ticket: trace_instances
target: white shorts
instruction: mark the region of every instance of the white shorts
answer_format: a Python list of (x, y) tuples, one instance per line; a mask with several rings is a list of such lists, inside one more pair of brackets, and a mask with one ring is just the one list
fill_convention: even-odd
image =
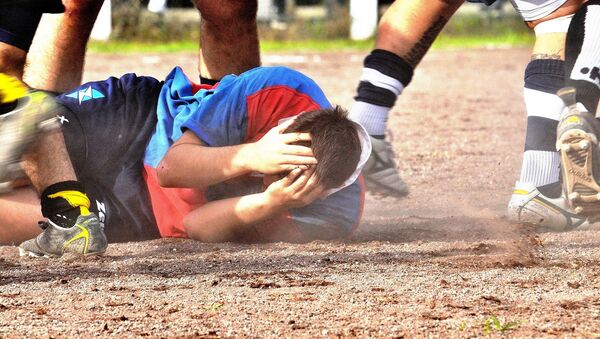
[(543, 18), (547, 16), (556, 10), (568, 0), (510, 0), (513, 6), (522, 17), (524, 21), (531, 21)]

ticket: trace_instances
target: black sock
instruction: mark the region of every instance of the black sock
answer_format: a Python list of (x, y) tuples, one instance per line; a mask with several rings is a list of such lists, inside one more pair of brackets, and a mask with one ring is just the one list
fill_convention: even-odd
[(0, 115), (10, 112), (15, 109), (17, 105), (17, 101), (16, 100), (12, 102), (4, 103), (0, 104)]
[(45, 189), (41, 196), (42, 215), (60, 227), (69, 228), (75, 225), (78, 217), (83, 213), (89, 213), (90, 202), (84, 191), (82, 184), (77, 181), (64, 181), (52, 185)]
[(560, 182), (556, 182), (537, 187), (538, 191), (544, 195), (545, 196), (549, 198), (555, 199), (560, 197), (562, 193), (562, 186)]

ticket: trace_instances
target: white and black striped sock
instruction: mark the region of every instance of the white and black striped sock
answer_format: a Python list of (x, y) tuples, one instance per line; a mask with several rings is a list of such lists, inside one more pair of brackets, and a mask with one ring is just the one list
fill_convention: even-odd
[(388, 51), (375, 49), (365, 58), (363, 71), (360, 80), (355, 99), (355, 103), (351, 109), (349, 114), (349, 118), (362, 124), (370, 135), (377, 137), (383, 137), (385, 133), (386, 124), (389, 112), (394, 105), (397, 98), (401, 93), (405, 86), (411, 81), (413, 73), (413, 67), (402, 58)]
[(564, 85), (564, 62), (559, 60), (542, 59), (534, 60), (529, 63), (525, 72), (525, 83), (524, 96), (527, 114), (527, 127), (525, 149), (520, 177), (520, 181), (532, 184), (538, 187), (559, 182), (560, 166), (560, 157), (555, 148), (556, 138), (556, 130), (560, 116), (565, 106), (562, 100), (554, 93)]
[(524, 152), (522, 167), (519, 181), (529, 183), (537, 187), (559, 182), (560, 166), (560, 156), (558, 152), (544, 151), (536, 151), (530, 150)]

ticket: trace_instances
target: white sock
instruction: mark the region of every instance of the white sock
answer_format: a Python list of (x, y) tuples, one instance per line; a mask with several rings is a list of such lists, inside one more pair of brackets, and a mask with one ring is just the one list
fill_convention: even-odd
[(524, 153), (522, 167), (519, 181), (532, 184), (537, 187), (557, 182), (559, 181), (560, 167), (560, 156), (558, 152), (538, 151), (529, 150)]
[(564, 64), (561, 60), (539, 59), (530, 61), (525, 72), (525, 79), (524, 98), (527, 115), (527, 128), (525, 148), (519, 181), (538, 187), (559, 182), (560, 168), (560, 154), (555, 150), (556, 136), (556, 130), (560, 117), (565, 106), (563, 101), (554, 93), (564, 85), (563, 70)]
[(364, 127), (369, 135), (384, 135), (387, 123), (389, 112), (391, 108), (382, 106), (379, 106), (363, 102), (355, 101), (351, 109), (348, 116), (350, 119), (359, 123)]
[(398, 55), (388, 51), (375, 49), (365, 58), (364, 65), (355, 97), (355, 102), (350, 111), (349, 118), (363, 125), (368, 133), (373, 136), (383, 136), (385, 133), (389, 112), (394, 105), (397, 98), (411, 79), (413, 74), (413, 67)]

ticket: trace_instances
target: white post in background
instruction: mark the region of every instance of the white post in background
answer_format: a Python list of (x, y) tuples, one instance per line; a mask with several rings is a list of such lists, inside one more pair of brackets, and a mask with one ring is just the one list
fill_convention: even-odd
[(96, 40), (101, 40), (105, 41), (109, 39), (111, 32), (112, 28), (111, 11), (111, 0), (104, 0), (103, 6), (102, 6), (92, 30), (90, 38)]
[(150, 0), (147, 7), (148, 11), (160, 14), (165, 12), (166, 10), (166, 5), (167, 1), (165, 0)]
[(378, 14), (378, 0), (350, 0), (350, 13), (351, 19), (350, 38), (353, 40), (364, 40), (372, 37), (375, 33), (377, 28)]
[(258, 0), (258, 2), (257, 19), (263, 21), (271, 21), (273, 18), (273, 1), (271, 0)]

